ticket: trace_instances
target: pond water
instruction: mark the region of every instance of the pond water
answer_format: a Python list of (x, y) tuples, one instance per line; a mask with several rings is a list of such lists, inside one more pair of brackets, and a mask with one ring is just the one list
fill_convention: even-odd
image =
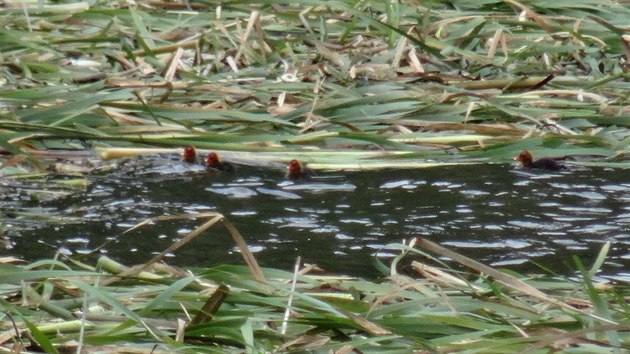
[[(489, 265), (525, 272), (542, 272), (537, 263), (561, 274), (570, 274), (575, 268), (571, 255), (578, 255), (588, 268), (606, 240), (613, 243), (602, 276), (630, 282), (630, 184), (627, 171), (595, 168), (550, 173), (519, 170), (507, 165), (467, 165), (415, 170), (399, 170), (372, 172), (333, 172), (298, 181), (285, 180), (282, 170), (267, 170), (240, 166), (235, 173), (208, 173), (200, 168), (163, 157), (145, 157), (118, 163), (116, 172), (90, 176), (90, 185), (85, 193), (76, 193), (46, 202), (17, 201), (5, 202), (1, 210), (7, 215), (9, 210), (53, 217), (5, 217), (5, 254), (32, 260), (52, 257), (57, 251), (85, 253), (110, 240), (101, 252), (128, 265), (146, 261), (201, 224), (202, 220), (175, 220), (156, 223), (123, 235), (122, 231), (149, 217), (215, 211), (225, 214), (241, 232), (261, 265), (291, 270), (297, 256), (307, 263), (315, 263), (327, 271), (373, 278), (378, 275), (373, 263), (374, 254), (386, 260), (396, 253), (382, 246), (418, 236), (427, 238)], [(165, 259), (169, 264), (190, 267), (207, 267), (222, 263), (244, 263), (235, 245), (223, 225), (215, 227)], [(50, 221), (60, 215), (62, 220)]]

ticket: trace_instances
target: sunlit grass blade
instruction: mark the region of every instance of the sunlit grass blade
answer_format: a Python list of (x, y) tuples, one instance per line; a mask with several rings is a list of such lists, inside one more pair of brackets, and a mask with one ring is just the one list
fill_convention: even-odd
[[(30, 289), (38, 289), (40, 284), (55, 279), (54, 285), (64, 290), (54, 304), (75, 300), (73, 306), (80, 307), (85, 293), (92, 309), (82, 314), (90, 322), (84, 325), (78, 319), (64, 324), (50, 323), (52, 319), (65, 316), (61, 312), (47, 311), (42, 324), (37, 323), (37, 342), (53, 351), (64, 348), (57, 339), (76, 336), (83, 326), (85, 333), (84, 346), (124, 344), (133, 347), (145, 342), (173, 349), (218, 347), (227, 350), (257, 351), (263, 348), (326, 350), (351, 346), (363, 351), (401, 353), (410, 348), (433, 351), (470, 350), (489, 352), (548, 349), (562, 342), (570, 341), (584, 350), (596, 351), (611, 346), (621, 347), (627, 344), (630, 327), (619, 324), (593, 325), (600, 320), (582, 311), (573, 311), (569, 317), (566, 308), (547, 305), (556, 299), (597, 307), (598, 317), (612, 323), (624, 318), (618, 302), (610, 301), (612, 292), (597, 290), (584, 270), (584, 287), (567, 279), (525, 277), (490, 271), (479, 264), (471, 264), (461, 255), (430, 246), (429, 253), (422, 253), (432, 262), (445, 263), (431, 255), (433, 251), (474, 268), (474, 274), (423, 265), (432, 275), (426, 278), (413, 278), (390, 271), (391, 277), (379, 283), (341, 276), (298, 275), (294, 287), (290, 284), (294, 274), (282, 270), (260, 269), (272, 291), (260, 293), (260, 283), (247, 266), (219, 266), (199, 271), (199, 276), (174, 272), (155, 274), (152, 267), (144, 270), (154, 276), (126, 277), (117, 274), (84, 271), (86, 264), (73, 271), (79, 263), (41, 262), (32, 265), (3, 267), (2, 278), (9, 282), (23, 281), (31, 283)], [(26, 317), (31, 313), (41, 318), (42, 312), (28, 311), (18, 297), (10, 297), (11, 292), (21, 293), (21, 286), (5, 290), (5, 308)], [(277, 334), (289, 296), (294, 297), (285, 335)], [(176, 320), (192, 316), (196, 319), (178, 334), (179, 342), (173, 339), (178, 326)], [(389, 247), (407, 251), (402, 256), (414, 257), (414, 243)], [(50, 265), (72, 270), (54, 271), (24, 270)], [(488, 282), (488, 275), (500, 281)], [(424, 239), (416, 244), (426, 247)], [(44, 273), (55, 278), (41, 278)], [(317, 328), (317, 335), (308, 332)], [(212, 280), (226, 284), (218, 286)], [(544, 290), (545, 296), (536, 295)]]

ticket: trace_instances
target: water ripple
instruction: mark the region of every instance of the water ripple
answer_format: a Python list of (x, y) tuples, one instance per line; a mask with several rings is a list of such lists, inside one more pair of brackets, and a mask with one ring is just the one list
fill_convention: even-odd
[[(86, 193), (57, 200), (43, 200), (35, 205), (24, 192), (29, 186), (4, 186), (14, 198), (0, 206), (4, 214), (10, 254), (33, 260), (60, 250), (82, 252), (106, 240), (116, 240), (103, 251), (119, 259), (134, 259), (162, 251), (176, 239), (200, 226), (200, 220), (157, 222), (122, 236), (116, 234), (148, 218), (164, 215), (190, 214), (214, 211), (227, 215), (254, 249), (261, 265), (290, 269), (298, 255), (329, 270), (372, 275), (371, 258), (376, 254), (389, 258), (399, 253), (382, 248), (387, 244), (414, 237), (427, 237), (465, 255), (492, 265), (537, 270), (530, 261), (557, 266), (554, 271), (562, 271), (561, 261), (572, 265), (571, 254), (576, 254), (586, 262), (593, 259), (604, 242), (612, 241), (606, 273), (619, 278), (628, 278), (630, 235), (626, 230), (630, 222), (630, 188), (625, 171), (595, 169), (565, 173), (513, 170), (501, 165), (448, 167), (435, 169), (350, 173), (296, 181), (282, 179), (281, 174), (240, 166), (235, 173), (207, 173), (198, 166), (181, 164), (174, 155), (121, 162), (118, 174), (94, 177)], [(188, 266), (206, 265), (208, 259), (218, 262), (231, 262), (238, 251), (230, 237), (223, 237), (223, 228), (213, 228), (210, 232), (220, 236), (196, 238), (190, 247), (183, 247), (168, 261)]]

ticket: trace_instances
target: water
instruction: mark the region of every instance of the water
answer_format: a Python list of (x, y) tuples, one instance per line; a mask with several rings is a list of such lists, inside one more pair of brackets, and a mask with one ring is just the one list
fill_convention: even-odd
[[(297, 256), (330, 272), (370, 277), (378, 276), (372, 263), (375, 254), (385, 261), (396, 253), (384, 245), (417, 237), (425, 237), (492, 266), (541, 273), (538, 264), (563, 274), (570, 274), (575, 267), (570, 255), (577, 255), (588, 267), (606, 241), (613, 242), (603, 275), (630, 282), (630, 232), (630, 183), (624, 170), (598, 169), (576, 169), (567, 172), (523, 171), (504, 165), (473, 165), (415, 170), (368, 172), (332, 172), (301, 181), (289, 181), (283, 178), (283, 171), (240, 167), (234, 174), (214, 173), (167, 158), (145, 158), (121, 163), (113, 173), (90, 176), (91, 184), (85, 192), (34, 204), (27, 199), (3, 202), (2, 211), (7, 216), (18, 210), (51, 217), (5, 217), (5, 254), (32, 260), (51, 257), (58, 251), (77, 254), (86, 253), (109, 241), (100, 251), (128, 265), (146, 261), (201, 224), (202, 220), (174, 220), (156, 223), (123, 235), (122, 231), (149, 217), (215, 211), (225, 214), (241, 232), (261, 265), (290, 270)], [(170, 265), (207, 267), (222, 263), (243, 263), (235, 244), (223, 226), (217, 226), (165, 259)], [(59, 215), (65, 216), (60, 222), (53, 219)]]

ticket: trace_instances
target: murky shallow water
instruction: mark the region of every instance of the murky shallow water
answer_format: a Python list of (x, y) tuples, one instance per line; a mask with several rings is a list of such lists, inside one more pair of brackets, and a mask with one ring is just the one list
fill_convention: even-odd
[[(35, 208), (39, 214), (64, 215), (62, 224), (24, 217), (4, 218), (8, 248), (2, 253), (32, 260), (52, 256), (60, 249), (82, 253), (93, 249), (108, 240), (115, 239), (102, 252), (126, 264), (144, 262), (199, 225), (201, 221), (178, 220), (158, 223), (121, 236), (125, 229), (149, 217), (215, 211), (225, 214), (241, 232), (263, 266), (291, 269), (298, 254), (306, 263), (316, 263), (328, 271), (370, 277), (377, 275), (371, 259), (376, 254), (385, 257), (393, 255), (384, 245), (417, 236), (426, 237), (461, 253), (494, 266), (541, 273), (535, 262), (565, 275), (575, 268), (569, 255), (578, 255), (588, 267), (605, 241), (613, 242), (604, 273), (613, 278), (630, 281), (630, 231), (630, 183), (625, 170), (585, 169), (556, 173), (519, 171), (504, 165), (461, 166), (416, 170), (324, 174), (304, 181), (289, 181), (283, 178), (283, 172), (241, 167), (234, 174), (212, 173), (165, 158), (147, 158), (121, 164), (119, 172), (89, 178), (93, 182), (86, 193), (35, 205), (27, 201), (4, 203), (2, 211)], [(167, 259), (170, 264), (185, 266), (210, 266), (220, 263), (242, 263), (241, 257), (226, 230), (220, 225), (188, 244)]]

